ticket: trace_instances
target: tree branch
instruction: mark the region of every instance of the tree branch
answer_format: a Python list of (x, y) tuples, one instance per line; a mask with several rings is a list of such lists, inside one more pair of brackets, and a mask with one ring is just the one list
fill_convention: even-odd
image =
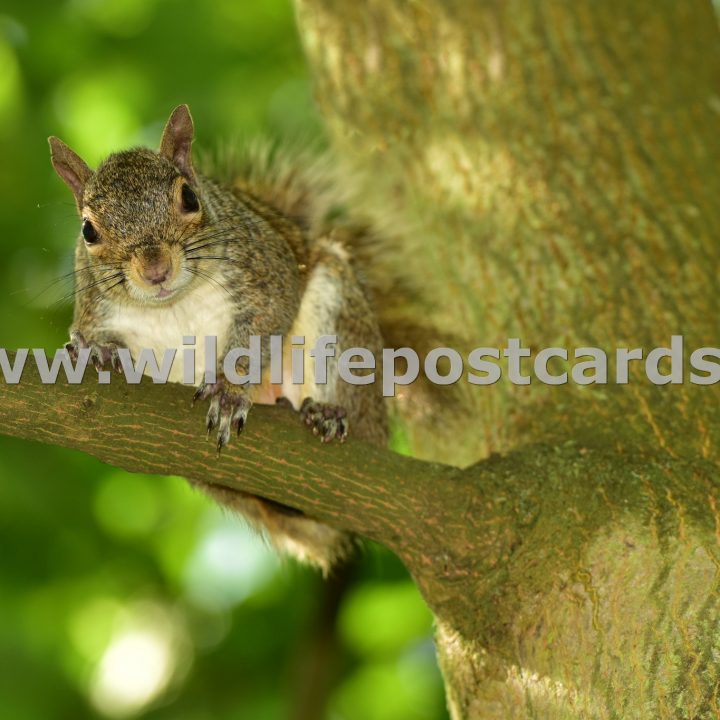
[[(121, 376), (114, 376), (111, 385), (100, 386), (89, 375), (82, 384), (69, 384), (64, 377), (54, 384), (42, 384), (35, 365), (28, 362), (19, 385), (0, 382), (0, 432), (6, 435), (79, 450), (125, 470), (153, 474), (174, 475), (276, 500), (336, 527), (385, 544), (404, 560), (437, 611), (445, 601), (452, 607), (464, 607), (463, 598), (456, 598), (457, 587), (434, 598), (430, 588), (435, 579), (455, 578), (457, 548), (467, 549), (467, 537), (476, 527), (457, 519), (478, 500), (475, 473), (467, 474), (457, 468), (413, 459), (351, 439), (345, 444), (320, 444), (299, 421), (297, 415), (280, 408), (255, 406), (245, 432), (218, 455), (212, 442), (207, 442), (203, 432), (205, 407), (191, 407), (192, 389), (175, 384), (155, 385), (146, 377), (140, 385), (127, 385)], [(462, 561), (458, 578), (468, 579), (467, 562)], [(11, 366), (15, 361), (14, 354), (8, 353)]]
[(134, 472), (176, 475), (265, 497), (293, 507), (328, 523), (392, 546), (395, 533), (394, 523), (406, 521), (417, 512), (418, 496), (454, 471), (450, 468), (418, 461), (354, 440), (341, 444), (320, 444), (298, 420), (297, 415), (280, 408), (254, 406), (246, 430), (218, 455), (212, 442), (207, 441), (204, 432), (205, 403), (192, 407), (192, 389), (178, 384), (156, 385), (146, 377), (140, 385), (127, 385), (121, 376), (114, 376), (111, 385), (100, 386), (89, 375), (80, 386), (61, 379), (55, 384), (42, 384), (34, 364), (28, 363), (20, 383), (15, 385), (0, 381), (0, 425), (2, 434), (83, 451), (110, 464)]

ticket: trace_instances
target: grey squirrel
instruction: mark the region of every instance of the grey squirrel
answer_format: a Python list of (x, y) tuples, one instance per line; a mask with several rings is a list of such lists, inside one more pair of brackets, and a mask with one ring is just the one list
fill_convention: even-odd
[[(95, 366), (118, 366), (118, 348), (127, 348), (133, 356), (142, 348), (152, 348), (159, 357), (166, 348), (182, 348), (184, 336), (217, 336), (219, 360), (230, 348), (247, 347), (250, 335), (262, 336), (263, 367), (267, 366), (269, 335), (283, 335), (286, 349), (292, 336), (304, 336), (306, 352), (321, 335), (337, 335), (337, 356), (348, 347), (366, 347), (378, 356), (383, 348), (378, 323), (352, 262), (351, 244), (343, 242), (344, 235), (360, 232), (331, 221), (333, 185), (314, 168), (283, 159), (246, 163), (227, 184), (197, 172), (192, 161), (193, 122), (187, 105), (175, 108), (164, 129), (159, 151), (140, 148), (112, 154), (94, 171), (64, 143), (53, 136), (49, 140), (53, 167), (74, 195), (82, 225), (75, 249), (76, 301), (68, 351), (76, 356), (80, 348), (89, 348)], [(217, 383), (203, 383), (204, 367), (198, 362), (195, 398), (209, 401), (205, 429), (216, 432), (218, 451), (229, 443), (232, 432), (242, 432), (253, 402), (272, 403), (284, 397), (323, 441), (343, 440), (347, 434), (381, 445), (387, 443), (388, 431), (381, 382), (355, 386), (340, 380), (331, 358), (326, 385), (314, 383), (313, 372), (306, 372), (304, 385), (266, 383), (254, 388), (228, 383), (218, 368)], [(352, 549), (353, 538), (278, 503), (203, 483), (200, 487), (223, 505), (240, 512), (254, 524), (265, 529), (274, 545), (326, 570)], [(247, 358), (238, 360), (237, 372), (248, 372)], [(181, 378), (179, 369), (170, 379)]]

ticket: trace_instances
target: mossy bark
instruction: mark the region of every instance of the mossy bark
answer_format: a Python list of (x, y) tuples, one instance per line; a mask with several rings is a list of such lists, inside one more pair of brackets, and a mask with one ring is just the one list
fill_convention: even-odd
[[(651, 347), (669, 344), (671, 334), (683, 334), (688, 347), (711, 345), (717, 340), (718, 261), (720, 257), (720, 133), (720, 38), (711, 3), (658, 1), (452, 2), (352, 2), (341, 0), (297, 0), (299, 25), (313, 70), (318, 101), (339, 152), (361, 170), (365, 178), (364, 209), (386, 224), (397, 222), (396, 250), (375, 260), (385, 275), (400, 271), (421, 289), (419, 311), (435, 326), (464, 338), (469, 346), (503, 347), (508, 337), (520, 337), (527, 347)], [(655, 387), (639, 380), (624, 388), (513, 387), (509, 382), (467, 391), (477, 420), (459, 441), (454, 436), (448, 458), (457, 461), (459, 444), (467, 461), (538, 438), (557, 442), (583, 433), (616, 448), (660, 446), (675, 454), (714, 456), (718, 447), (717, 390)], [(437, 442), (421, 444), (437, 453)]]
[[(363, 210), (393, 230), (393, 245), (375, 260), (375, 271), (418, 289), (415, 305), (385, 305), (386, 320), (396, 327), (419, 319), (466, 347), (503, 347), (509, 337), (520, 337), (526, 347), (601, 347), (611, 354), (609, 385), (515, 386), (505, 379), (492, 387), (457, 387), (443, 412), (412, 416), (411, 433), (418, 456), (465, 465), (502, 452), (503, 460), (486, 460), (467, 471), (475, 484), (467, 494), (456, 488), (434, 527), (436, 548), (453, 535), (449, 558), (430, 553), (409, 563), (439, 617), (439, 644), (455, 718), (710, 718), (718, 713), (718, 559), (717, 466), (720, 428), (718, 387), (693, 387), (688, 380), (689, 351), (717, 344), (720, 249), (720, 35), (711, 2), (557, 0), (522, 2), (296, 0), (299, 27), (313, 71), (317, 98), (338, 153), (358, 172)], [(672, 335), (683, 335), (686, 349), (683, 384), (654, 386), (635, 362), (627, 385), (613, 385), (613, 349), (667, 347)]]

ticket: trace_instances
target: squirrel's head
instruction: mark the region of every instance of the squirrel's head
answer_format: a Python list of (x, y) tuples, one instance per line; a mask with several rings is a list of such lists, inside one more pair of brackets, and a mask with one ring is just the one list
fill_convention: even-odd
[(81, 220), (81, 251), (86, 254), (88, 268), (93, 269), (98, 293), (120, 293), (138, 302), (165, 302), (188, 285), (198, 272), (187, 263), (187, 247), (190, 239), (195, 242), (207, 221), (191, 159), (193, 124), (187, 104), (174, 109), (165, 127), (158, 153), (144, 148), (112, 154), (93, 172), (77, 154), (56, 137), (49, 138), (52, 165), (74, 195)]

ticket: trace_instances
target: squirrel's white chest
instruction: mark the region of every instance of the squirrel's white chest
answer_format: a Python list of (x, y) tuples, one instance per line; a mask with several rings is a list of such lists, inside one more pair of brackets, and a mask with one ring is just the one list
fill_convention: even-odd
[(160, 365), (166, 349), (177, 349), (169, 378), (170, 382), (181, 382), (183, 378), (183, 349), (190, 347), (183, 344), (183, 337), (195, 336), (195, 385), (202, 381), (206, 367), (205, 358), (205, 337), (217, 337), (217, 351), (220, 356), (226, 345), (235, 312), (230, 295), (224, 289), (207, 284), (203, 284), (175, 302), (155, 307), (120, 306), (116, 308), (107, 320), (107, 331), (118, 338), (130, 351), (133, 358), (137, 358), (142, 349), (152, 349)]

